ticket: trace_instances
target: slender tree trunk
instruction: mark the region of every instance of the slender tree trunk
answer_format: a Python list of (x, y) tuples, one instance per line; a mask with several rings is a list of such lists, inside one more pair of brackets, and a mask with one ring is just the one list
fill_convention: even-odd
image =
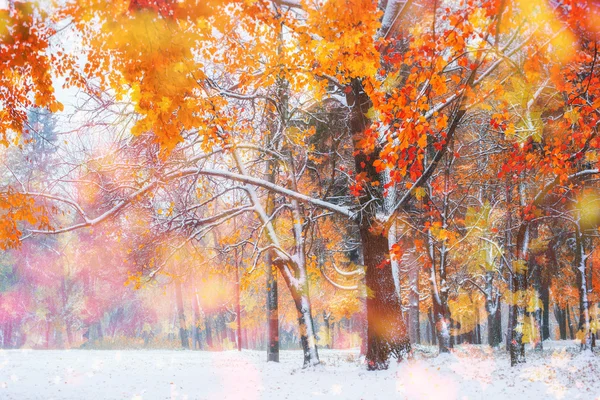
[(431, 344), (436, 346), (437, 342), (437, 330), (435, 324), (434, 313), (433, 309), (430, 309), (428, 313), (428, 317), (431, 335)]
[[(509, 249), (506, 253), (506, 258), (507, 268), (511, 267), (513, 251), (512, 250), (512, 229), (513, 225), (512, 218), (512, 213), (508, 211), (507, 216), (506, 227), (504, 237), (505, 246)], [(505, 346), (506, 350), (510, 352), (514, 326), (513, 323), (514, 308), (511, 301), (508, 305), (508, 317), (506, 331)], [(505, 193), (506, 203), (509, 208), (513, 200), (512, 191), (512, 184), (508, 177), (506, 179)], [(512, 273), (509, 274), (508, 281), (508, 293), (512, 294), (514, 290), (513, 284)]]
[(272, 265), (271, 258), (271, 254), (267, 253), (266, 257), (267, 279), (266, 287), (267, 291), (267, 361), (279, 362), (279, 328), (278, 305), (277, 269)]
[(573, 340), (575, 339), (575, 336), (574, 331), (575, 333), (574, 325), (572, 322), (571, 313), (572, 315), (571, 308), (567, 302), (566, 309), (566, 320), (569, 331), (570, 339)]
[[(430, 278), (431, 284), (433, 308), (436, 325), (439, 352), (444, 353), (449, 352), (457, 340), (461, 340), (460, 336), (455, 338), (451, 333), (451, 329), (454, 325), (448, 304), (447, 266), (449, 253), (445, 242), (440, 242), (439, 247), (435, 245), (432, 233), (428, 230), (427, 235), (429, 256), (432, 265)], [(450, 167), (449, 160), (444, 170), (444, 192), (443, 203), (441, 211), (442, 224), (442, 228), (446, 229), (448, 225), (449, 213), (449, 201), (448, 194), (450, 191)], [(427, 187), (430, 193), (431, 187)], [(439, 257), (435, 256), (439, 253)], [(436, 221), (431, 220), (432, 223)]]
[(47, 320), (46, 323), (46, 327), (45, 338), (46, 344), (45, 342), (46, 349), (50, 349), (51, 335), (51, 324), (50, 320)]
[(73, 334), (72, 330), (71, 321), (67, 320), (65, 322), (65, 328), (67, 337), (68, 347), (69, 348), (71, 348), (73, 343)]
[[(200, 350), (202, 349), (201, 332), (201, 326), (200, 328), (201, 320), (201, 313), (198, 294), (195, 292), (193, 296), (192, 300), (193, 320), (194, 322), (192, 330), (193, 334), (193, 345), (194, 349)], [(194, 287), (194, 292), (196, 290), (192, 282), (192, 287)]]
[(587, 277), (588, 279), (587, 266), (587, 256), (585, 253), (585, 238), (578, 221), (576, 228), (576, 265), (577, 283), (579, 294), (579, 317), (578, 330), (582, 337), (582, 348), (587, 348), (586, 336), (591, 333), (590, 328), (590, 318), (589, 307), (588, 288)]
[(476, 314), (476, 318), (477, 320), (476, 325), (475, 344), (481, 345), (480, 344), (482, 343), (481, 330), (481, 326), (479, 317), (479, 313), (478, 309), (475, 310)]
[(13, 325), (12, 321), (9, 320), (7, 324), (7, 330), (6, 328), (4, 343), (6, 348), (12, 348), (13, 346)]
[(549, 318), (550, 312), (549, 307), (550, 309), (549, 298), (549, 284), (548, 279), (543, 278), (541, 284), (541, 290), (540, 294), (543, 308), (542, 313), (542, 340), (546, 340), (550, 339), (550, 331)]
[(214, 348), (213, 334), (212, 327), (212, 318), (213, 320), (212, 314), (211, 314), (205, 312), (205, 326), (206, 338), (207, 346), (209, 350), (213, 350)]
[(558, 323), (559, 329), (560, 340), (566, 340), (567, 338), (567, 330), (566, 311), (559, 308), (557, 304), (554, 307), (555, 318), (556, 317)]
[(300, 340), (303, 352), (304, 359), (303, 366), (306, 367), (319, 364), (319, 360), (317, 348), (316, 335), (310, 302), (308, 281), (304, 271), (300, 270), (300, 276), (297, 278), (297, 282), (290, 282), (287, 274), (282, 274), (290, 291), (295, 304), (298, 316)]
[(539, 304), (536, 308), (531, 314), (531, 326), (535, 328), (535, 331), (531, 333), (533, 334), (532, 340), (534, 340), (534, 348), (538, 351), (542, 351), (543, 349), (542, 328), (543, 330), (542, 312), (542, 308), (540, 308), (541, 298), (541, 285), (542, 287), (541, 278), (541, 272), (540, 270), (541, 266), (536, 263), (533, 266), (534, 270), (532, 274), (533, 282), (533, 287), (536, 298), (536, 304)]
[(409, 303), (409, 336), (411, 343), (420, 344), (420, 312), (419, 308), (420, 304), (419, 284), (418, 280), (419, 270), (418, 265), (414, 265), (409, 272), (409, 280), (410, 278), (408, 299)]
[(237, 326), (236, 335), (238, 352), (242, 350), (242, 332), (241, 309), (240, 299), (241, 297), (241, 290), (239, 270), (239, 261), (238, 252), (237, 247), (234, 251), (235, 262), (236, 272), (236, 320)]
[(488, 344), (492, 347), (498, 347), (502, 341), (501, 314), (501, 307), (498, 299), (498, 303), (496, 305), (491, 304), (487, 306), (488, 316), (487, 315), (488, 338)]
[[(454, 338), (451, 334), (451, 326), (452, 322), (450, 312), (448, 305), (448, 290), (446, 282), (445, 257), (445, 246), (442, 245), (442, 249), (440, 252), (440, 261), (436, 262), (433, 240), (431, 233), (427, 233), (430, 257), (432, 264), (430, 280), (431, 282), (433, 317), (438, 347), (440, 353), (448, 353), (453, 346), (454, 342)], [(436, 265), (438, 265), (439, 283), (436, 274)]]
[(331, 325), (330, 321), (331, 317), (331, 314), (324, 311), (323, 312), (323, 319), (326, 331), (326, 336), (324, 339), (326, 348), (332, 348), (331, 333)]
[[(338, 324), (336, 322), (332, 322), (331, 325), (331, 349), (335, 349), (336, 348), (335, 344), (335, 340), (337, 336), (335, 333), (335, 330)], [(366, 352), (365, 353), (366, 355)]]
[(186, 322), (185, 315), (182, 290), (182, 284), (178, 279), (175, 283), (176, 298), (178, 318), (179, 322), (179, 334), (181, 342), (181, 346), (186, 349), (190, 349)]

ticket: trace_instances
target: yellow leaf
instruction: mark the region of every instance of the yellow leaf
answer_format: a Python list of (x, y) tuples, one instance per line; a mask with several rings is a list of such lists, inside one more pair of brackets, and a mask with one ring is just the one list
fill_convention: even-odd
[(420, 200), (424, 198), (426, 194), (425, 188), (419, 187), (415, 189), (415, 196), (417, 200)]

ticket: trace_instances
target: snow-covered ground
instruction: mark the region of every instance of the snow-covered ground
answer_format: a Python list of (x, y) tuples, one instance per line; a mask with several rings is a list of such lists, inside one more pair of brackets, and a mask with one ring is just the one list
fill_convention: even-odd
[(392, 366), (389, 371), (367, 372), (358, 358), (358, 351), (320, 350), (322, 366), (305, 370), (301, 369), (301, 353), (297, 351), (282, 351), (280, 364), (265, 362), (265, 353), (256, 351), (230, 352), (212, 352), (145, 350), (68, 350), (62, 351), (0, 350), (0, 399), (127, 399), (272, 399), (445, 399), (600, 399), (600, 355), (579, 354), (572, 343), (546, 343), (544, 354), (529, 352), (527, 364), (512, 368), (504, 351), (493, 352), (486, 346), (459, 346), (453, 354), (430, 358), (431, 348), (419, 348), (413, 360)]

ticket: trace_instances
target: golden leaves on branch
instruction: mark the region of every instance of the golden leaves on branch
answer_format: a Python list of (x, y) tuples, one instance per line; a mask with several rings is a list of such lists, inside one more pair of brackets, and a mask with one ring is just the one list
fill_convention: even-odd
[(49, 44), (50, 38), (55, 32), (48, 22), (46, 14), (31, 2), (14, 2), (12, 9), (0, 10), (0, 75), (1, 79), (0, 86), (2, 93), (0, 100), (0, 144), (7, 146), (10, 142), (9, 134), (15, 143), (24, 130), (27, 119), (27, 113), (30, 108), (37, 107), (49, 108), (53, 112), (62, 111), (63, 107), (55, 98), (52, 77), (52, 70), (56, 67), (51, 61), (57, 62), (60, 67), (60, 57), (54, 55), (50, 56)]
[(11, 190), (0, 192), (0, 249), (4, 250), (18, 246), (22, 235), (22, 225), (37, 226), (43, 228), (49, 228), (49, 222), (43, 207), (35, 203), (32, 197)]

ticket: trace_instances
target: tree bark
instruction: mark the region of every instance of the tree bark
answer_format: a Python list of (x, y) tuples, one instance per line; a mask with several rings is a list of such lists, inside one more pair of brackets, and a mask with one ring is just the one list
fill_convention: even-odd
[(300, 340), (304, 356), (303, 367), (313, 366), (319, 364), (319, 361), (314, 323), (312, 316), (311, 304), (309, 294), (309, 287), (307, 278), (301, 270), (297, 282), (290, 282), (286, 274), (282, 274), (291, 293), (297, 311), (298, 317)]
[(366, 269), (366, 283), (369, 293), (367, 299), (367, 321), (368, 325), (367, 362), (369, 370), (379, 370), (388, 368), (390, 355), (395, 356), (399, 360), (403, 359), (410, 350), (410, 344), (402, 316), (400, 300), (397, 296), (389, 260), (388, 242), (386, 237), (375, 233), (367, 227), (362, 227), (360, 231), (363, 247), (364, 261)]
[(435, 325), (435, 321), (433, 315), (433, 309), (430, 309), (428, 313), (428, 317), (430, 330), (430, 338), (432, 346), (437, 344), (437, 331)]
[(241, 290), (239, 270), (239, 263), (238, 252), (237, 247), (234, 251), (235, 262), (236, 274), (236, 285), (235, 283), (236, 291), (236, 321), (237, 325), (236, 334), (238, 352), (242, 350), (242, 334), (241, 311), (241, 303), (240, 305)]
[(277, 274), (277, 269), (273, 267), (271, 260), (271, 254), (267, 253), (266, 257), (267, 279), (266, 287), (267, 293), (267, 361), (279, 362), (279, 331), (278, 308), (278, 297)]
[(570, 338), (571, 340), (575, 339), (574, 329), (574, 325), (572, 322), (571, 313), (572, 315), (571, 308), (567, 302), (566, 309), (566, 320), (569, 331)]
[(541, 288), (540, 294), (543, 308), (542, 313), (542, 340), (550, 340), (550, 333), (549, 316), (550, 312), (549, 295), (549, 283), (547, 278), (542, 277)]
[(555, 317), (558, 323), (559, 329), (560, 340), (566, 340), (567, 338), (567, 330), (566, 311), (559, 308), (557, 304), (554, 307), (554, 311)]
[(331, 324), (330, 322), (331, 318), (331, 314), (326, 312), (327, 311), (323, 311), (323, 319), (326, 331), (326, 336), (324, 339), (326, 348), (332, 348), (331, 335)]
[[(510, 344), (509, 349), (510, 355), (511, 367), (521, 363), (525, 363), (525, 350), (523, 341), (526, 315), (525, 310), (524, 298), (522, 298), (526, 292), (527, 286), (527, 275), (530, 268), (529, 257), (530, 226), (529, 222), (524, 221), (520, 226), (516, 241), (516, 258), (519, 264), (524, 263), (527, 267), (515, 270), (515, 263), (513, 266), (511, 280), (511, 293), (513, 296), (513, 312), (511, 316), (511, 323), (512, 327)], [(524, 206), (524, 189), (521, 183), (519, 187), (519, 200), (522, 207)]]
[(488, 333), (488, 344), (492, 347), (498, 347), (502, 341), (501, 315), (501, 308), (499, 303), (494, 306), (489, 306), (488, 309), (487, 323)]
[(411, 343), (420, 344), (420, 312), (419, 308), (420, 302), (419, 283), (418, 279), (419, 271), (418, 265), (413, 265), (409, 272), (409, 280), (410, 278), (409, 287), (410, 287), (408, 296), (409, 306), (408, 314), (409, 318), (409, 336)]
[(181, 346), (186, 349), (190, 348), (185, 316), (184, 306), (183, 302), (182, 285), (178, 279), (175, 283), (176, 298), (178, 318), (179, 322), (179, 334), (181, 342)]
[(576, 255), (575, 259), (576, 263), (575, 267), (576, 271), (578, 292), (579, 292), (579, 315), (578, 330), (582, 335), (582, 345), (585, 347), (584, 343), (586, 335), (588, 335), (590, 331), (590, 318), (589, 307), (587, 273), (587, 257), (585, 253), (585, 238), (578, 221), (576, 225)]

